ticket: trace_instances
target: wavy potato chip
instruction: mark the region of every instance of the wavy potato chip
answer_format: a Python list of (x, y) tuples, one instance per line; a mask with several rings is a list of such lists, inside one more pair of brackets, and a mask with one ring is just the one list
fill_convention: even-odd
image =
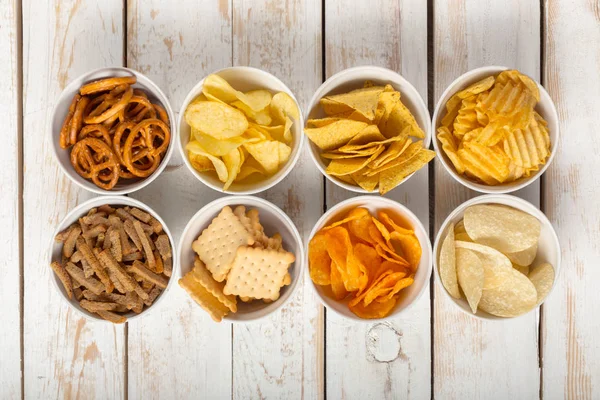
[(192, 127), (205, 134), (212, 136), (217, 139), (226, 139), (242, 135), (248, 127), (248, 122), (245, 115), (240, 111), (228, 105), (212, 101), (202, 101), (189, 104), (185, 112), (185, 121)]
[(529, 273), (528, 277), (534, 286), (537, 292), (537, 297), (536, 304), (542, 303), (552, 288), (555, 278), (555, 273), (554, 269), (552, 265), (548, 263), (541, 263), (533, 268)]
[(464, 248), (456, 248), (456, 270), (459, 284), (466, 297), (473, 314), (477, 312), (478, 305), (481, 298), (484, 285), (484, 269), (481, 261), (475, 252)]
[(525, 250), (537, 244), (540, 235), (541, 227), (539, 220), (527, 213), (507, 206), (495, 204), (481, 204), (471, 206), (466, 209), (464, 215), (464, 223), (467, 233), (475, 242), (490, 246), (504, 253), (513, 253)]
[(457, 259), (456, 254), (454, 232), (454, 224), (451, 223), (448, 229), (448, 231), (442, 243), (439, 256), (439, 273), (441, 282), (444, 287), (451, 296), (457, 299), (461, 298), (458, 282), (457, 268), (456, 263)]

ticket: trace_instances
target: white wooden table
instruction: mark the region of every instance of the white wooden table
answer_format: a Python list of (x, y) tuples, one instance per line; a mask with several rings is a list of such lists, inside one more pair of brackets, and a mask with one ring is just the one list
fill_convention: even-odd
[[(597, 199), (600, 185), (600, 3), (596, 0), (428, 0), (268, 0), (82, 0), (78, 1), (4, 0), (0, 4), (0, 120), (3, 124), (0, 160), (0, 398), (237, 398), (375, 399), (386, 398), (501, 398), (588, 399), (600, 397), (600, 291), (600, 210)], [(89, 322), (70, 310), (50, 284), (46, 253), (55, 226), (72, 207), (91, 196), (67, 180), (52, 157), (48, 132), (52, 107), (63, 87), (76, 76), (101, 66), (125, 65), (149, 75), (166, 93), (176, 111), (190, 88), (210, 71), (233, 65), (259, 66), (284, 80), (304, 106), (323, 79), (345, 68), (366, 63), (395, 69), (416, 86), (431, 108), (446, 86), (457, 76), (475, 67), (497, 64), (518, 68), (543, 83), (556, 103), (560, 118), (561, 138), (556, 159), (542, 180), (518, 194), (541, 207), (556, 227), (563, 249), (563, 265), (557, 288), (537, 314), (499, 323), (478, 321), (458, 311), (443, 294), (437, 281), (409, 314), (390, 323), (356, 324), (326, 312), (304, 283), (291, 304), (265, 322), (249, 325), (216, 324), (179, 289), (172, 290), (160, 307), (148, 316), (121, 326)], [(325, 208), (353, 195), (325, 182), (305, 151), (293, 173), (263, 196), (285, 209), (305, 237)], [(203, 205), (220, 195), (197, 182), (176, 156), (167, 170), (147, 188), (131, 195), (157, 209), (177, 238), (189, 218)], [(475, 194), (453, 181), (437, 162), (388, 195), (409, 207), (433, 233), (453, 208)]]

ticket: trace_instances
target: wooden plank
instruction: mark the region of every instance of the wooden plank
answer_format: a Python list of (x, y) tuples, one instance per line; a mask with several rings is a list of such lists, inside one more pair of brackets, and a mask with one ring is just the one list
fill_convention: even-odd
[(542, 377), (544, 398), (592, 399), (600, 397), (600, 348), (598, 340), (597, 283), (600, 272), (592, 267), (600, 258), (600, 233), (598, 229), (600, 218), (595, 194), (600, 183), (598, 173), (600, 162), (597, 155), (600, 151), (600, 139), (596, 133), (600, 92), (600, 82), (594, 78), (600, 68), (599, 48), (600, 44), (600, 4), (596, 2), (553, 0), (545, 2), (545, 85), (558, 110), (561, 137), (556, 157), (546, 174), (543, 196), (545, 211), (556, 229), (562, 249), (562, 269), (554, 292), (543, 305), (541, 337), (543, 362)]
[[(331, 398), (429, 398), (431, 389), (430, 320), (430, 296), (424, 295), (405, 316), (382, 324), (358, 324), (342, 319), (332, 312), (327, 313), (327, 345), (326, 352), (327, 396)], [(397, 71), (413, 84), (427, 102), (427, 2), (381, 0), (348, 2), (339, 0), (329, 1), (325, 3), (325, 36), (326, 72), (328, 77), (343, 69), (360, 65), (378, 65)], [(412, 210), (427, 228), (428, 224), (428, 173), (425, 167), (400, 187), (385, 196), (400, 202)], [(327, 207), (357, 194), (339, 188), (327, 181)]]
[[(287, 306), (264, 321), (248, 325), (233, 325), (233, 398), (323, 398), (324, 378), (323, 339), (323, 312), (311, 288), (301, 283), (294, 298)], [(321, 81), (321, 0), (295, 0), (284, 3), (233, 0), (233, 65), (249, 65), (266, 70), (281, 79), (295, 94), (303, 110)], [(323, 196), (322, 177), (305, 151), (289, 176), (276, 186), (259, 196), (267, 199), (282, 208), (294, 222), (302, 236), (306, 238), (322, 212)]]
[[(129, 398), (231, 398), (231, 327), (228, 323), (215, 324), (205, 312), (176, 284), (167, 294), (167, 298), (153, 313), (129, 324), (128, 334)], [(170, 100), (174, 111), (178, 112), (187, 93), (199, 80), (212, 71), (231, 65), (231, 4), (227, 0), (218, 2), (179, 1), (176, 7), (168, 0), (140, 1), (128, 1), (127, 20), (127, 65), (144, 73), (162, 89)], [(158, 179), (146, 188), (130, 195), (146, 203), (158, 212), (170, 228), (176, 243), (189, 219), (205, 204), (217, 198), (219, 194), (203, 185), (188, 171), (175, 151), (171, 164)], [(178, 273), (171, 279), (179, 279)]]
[(101, 323), (93, 323), (71, 310), (49, 282), (52, 272), (47, 263), (48, 246), (55, 227), (69, 210), (82, 201), (92, 197), (72, 183), (60, 170), (51, 153), (49, 126), (53, 105), (67, 83), (81, 74), (96, 68), (121, 64), (123, 47), (122, 16), (122, 2), (117, 0), (105, 1), (68, 2), (57, 0), (41, 6), (39, 2), (24, 0), (23, 5), (24, 95), (23, 103), (24, 123), (23, 145), (24, 149), (24, 376), (25, 398), (65, 398), (78, 397), (121, 398), (124, 394), (124, 327)]
[[(436, 282), (434, 296), (434, 397), (443, 398), (537, 398), (539, 390), (538, 350), (537, 337), (537, 317), (535, 313), (518, 319), (499, 323), (480, 321), (459, 311), (447, 297), (440, 285)], [(495, 1), (462, 0), (452, 2), (434, 1), (434, 78), (435, 84), (434, 93), (436, 101), (445, 89), (455, 78), (473, 68), (488, 65), (503, 65), (516, 68), (539, 80), (540, 51), (540, 11), (538, 2), (514, 2), (509, 5)], [(436, 231), (450, 212), (463, 201), (478, 194), (463, 187), (451, 178), (440, 163), (436, 161), (435, 176), (435, 221)], [(517, 194), (535, 204), (539, 204), (539, 182)]]
[(2, 354), (2, 362), (0, 368), (0, 398), (21, 398), (20, 311), (20, 271), (19, 238), (21, 233), (19, 223), (20, 205), (19, 180), (21, 175), (19, 161), (20, 148), (19, 144), (21, 129), (20, 113), (21, 91), (20, 85), (18, 27), (20, 17), (16, 0), (0, 3), (0, 49), (3, 56), (0, 60), (0, 93), (4, 93), (0, 100), (0, 120), (4, 121), (4, 139), (0, 151), (0, 203), (2, 207), (0, 214), (0, 251), (2, 255), (0, 262), (0, 302), (3, 308), (3, 321), (0, 327), (0, 354)]

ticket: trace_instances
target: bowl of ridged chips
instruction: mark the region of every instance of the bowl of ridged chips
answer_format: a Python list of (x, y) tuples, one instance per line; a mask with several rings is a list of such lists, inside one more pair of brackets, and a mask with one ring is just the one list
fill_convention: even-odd
[(321, 172), (332, 182), (346, 189), (360, 193), (371, 193), (378, 192), (383, 195), (398, 186), (433, 159), (435, 153), (428, 149), (431, 138), (431, 123), (428, 110), (418, 91), (405, 79), (395, 72), (385, 68), (370, 66), (362, 66), (344, 70), (332, 76), (318, 88), (309, 104), (304, 132), (309, 139), (309, 149), (313, 160)]
[(489, 66), (473, 70), (457, 78), (446, 90), (438, 101), (433, 117), (435, 132), (434, 147), (443, 166), (455, 180), (476, 191), (487, 193), (509, 193), (525, 187), (543, 174), (550, 164), (555, 154), (559, 136), (558, 116), (554, 103), (544, 88), (530, 77), (518, 71), (498, 66)]
[(303, 121), (297, 101), (289, 88), (280, 80), (268, 72), (249, 67), (229, 67), (208, 75), (190, 90), (181, 108), (178, 121), (179, 131), (178, 146), (185, 163), (194, 176), (212, 189), (225, 193), (240, 194), (252, 194), (268, 189), (284, 179), (293, 168), (299, 156), (303, 138), (302, 131)]

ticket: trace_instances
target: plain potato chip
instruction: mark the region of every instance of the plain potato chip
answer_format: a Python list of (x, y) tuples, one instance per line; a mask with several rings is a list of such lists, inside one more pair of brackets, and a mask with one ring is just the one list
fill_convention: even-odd
[(246, 104), (238, 100), (231, 103), (232, 106), (238, 109), (243, 112), (246, 116), (254, 121), (258, 124), (267, 125), (271, 124), (272, 120), (271, 116), (268, 109), (262, 109), (258, 111), (255, 111)]
[(525, 250), (537, 244), (540, 235), (541, 225), (538, 219), (529, 214), (511, 207), (497, 204), (480, 204), (468, 207), (465, 211), (464, 216), (464, 223), (467, 233), (475, 242), (490, 246), (504, 253), (513, 253)]
[(227, 168), (224, 163), (220, 158), (214, 156), (206, 151), (198, 142), (194, 140), (189, 142), (186, 146), (186, 150), (196, 155), (207, 157), (213, 164), (216, 172), (220, 181), (226, 182), (228, 178), (228, 173)]
[(464, 248), (456, 248), (456, 272), (460, 286), (466, 297), (473, 314), (477, 312), (478, 305), (481, 298), (484, 285), (484, 269), (481, 261), (475, 252)]
[(538, 242), (531, 247), (521, 251), (512, 253), (505, 253), (508, 258), (515, 264), (525, 267), (530, 266), (536, 258), (538, 247)]
[(555, 277), (555, 273), (554, 269), (552, 265), (548, 263), (541, 263), (533, 268), (530, 272), (528, 276), (529, 279), (535, 287), (537, 294), (537, 299), (536, 304), (540, 304), (546, 297), (552, 288), (554, 283)]
[(343, 282), (342, 277), (336, 264), (332, 260), (330, 268), (331, 273), (330, 276), (331, 288), (333, 293), (336, 300), (341, 300), (345, 298), (349, 293), (346, 289)]
[[(277, 141), (265, 141), (250, 143), (248, 142), (243, 144), (244, 147), (248, 152), (264, 169), (268, 175), (274, 174), (279, 169), (280, 163), (281, 156), (289, 157), (291, 150), (289, 147), (282, 143)], [(285, 148), (281, 147), (285, 145)]]
[(226, 155), (246, 142), (251, 141), (256, 141), (259, 139), (253, 139), (242, 136), (238, 136), (227, 139), (220, 140), (208, 135), (202, 133), (194, 128), (192, 128), (192, 134), (194, 138), (204, 150), (214, 156), (221, 156)]
[(222, 159), (227, 169), (228, 174), (228, 178), (223, 187), (224, 190), (227, 190), (233, 182), (237, 176), (240, 170), (242, 162), (240, 150), (236, 148), (229, 153), (223, 156)]
[(288, 117), (293, 121), (298, 121), (300, 118), (300, 113), (297, 106), (295, 102), (290, 95), (284, 92), (279, 92), (273, 96), (269, 106), (273, 119), (281, 124), (285, 124), (286, 120)]
[(228, 105), (212, 101), (192, 102), (187, 108), (185, 112), (185, 121), (192, 127), (205, 134), (212, 136), (217, 139), (226, 139), (242, 135), (248, 127), (248, 122), (245, 115), (240, 111)]
[(324, 234), (319, 232), (310, 240), (308, 248), (309, 270), (310, 275), (313, 282), (318, 285), (327, 285), (331, 284), (331, 267), (333, 263), (327, 249), (328, 242)]
[(440, 250), (439, 261), (439, 273), (441, 282), (444, 287), (451, 296), (457, 299), (462, 298), (458, 285), (458, 281), (456, 263), (457, 259), (454, 241), (454, 225), (452, 222), (448, 228), (448, 231), (442, 243), (442, 246)]
[(188, 152), (188, 157), (190, 162), (197, 171), (201, 172), (210, 171), (214, 171), (215, 167), (211, 160), (207, 157), (202, 155), (196, 154), (192, 152)]
[(528, 266), (523, 266), (513, 263), (513, 268), (515, 269), (524, 275), (527, 276), (529, 275), (530, 267)]

